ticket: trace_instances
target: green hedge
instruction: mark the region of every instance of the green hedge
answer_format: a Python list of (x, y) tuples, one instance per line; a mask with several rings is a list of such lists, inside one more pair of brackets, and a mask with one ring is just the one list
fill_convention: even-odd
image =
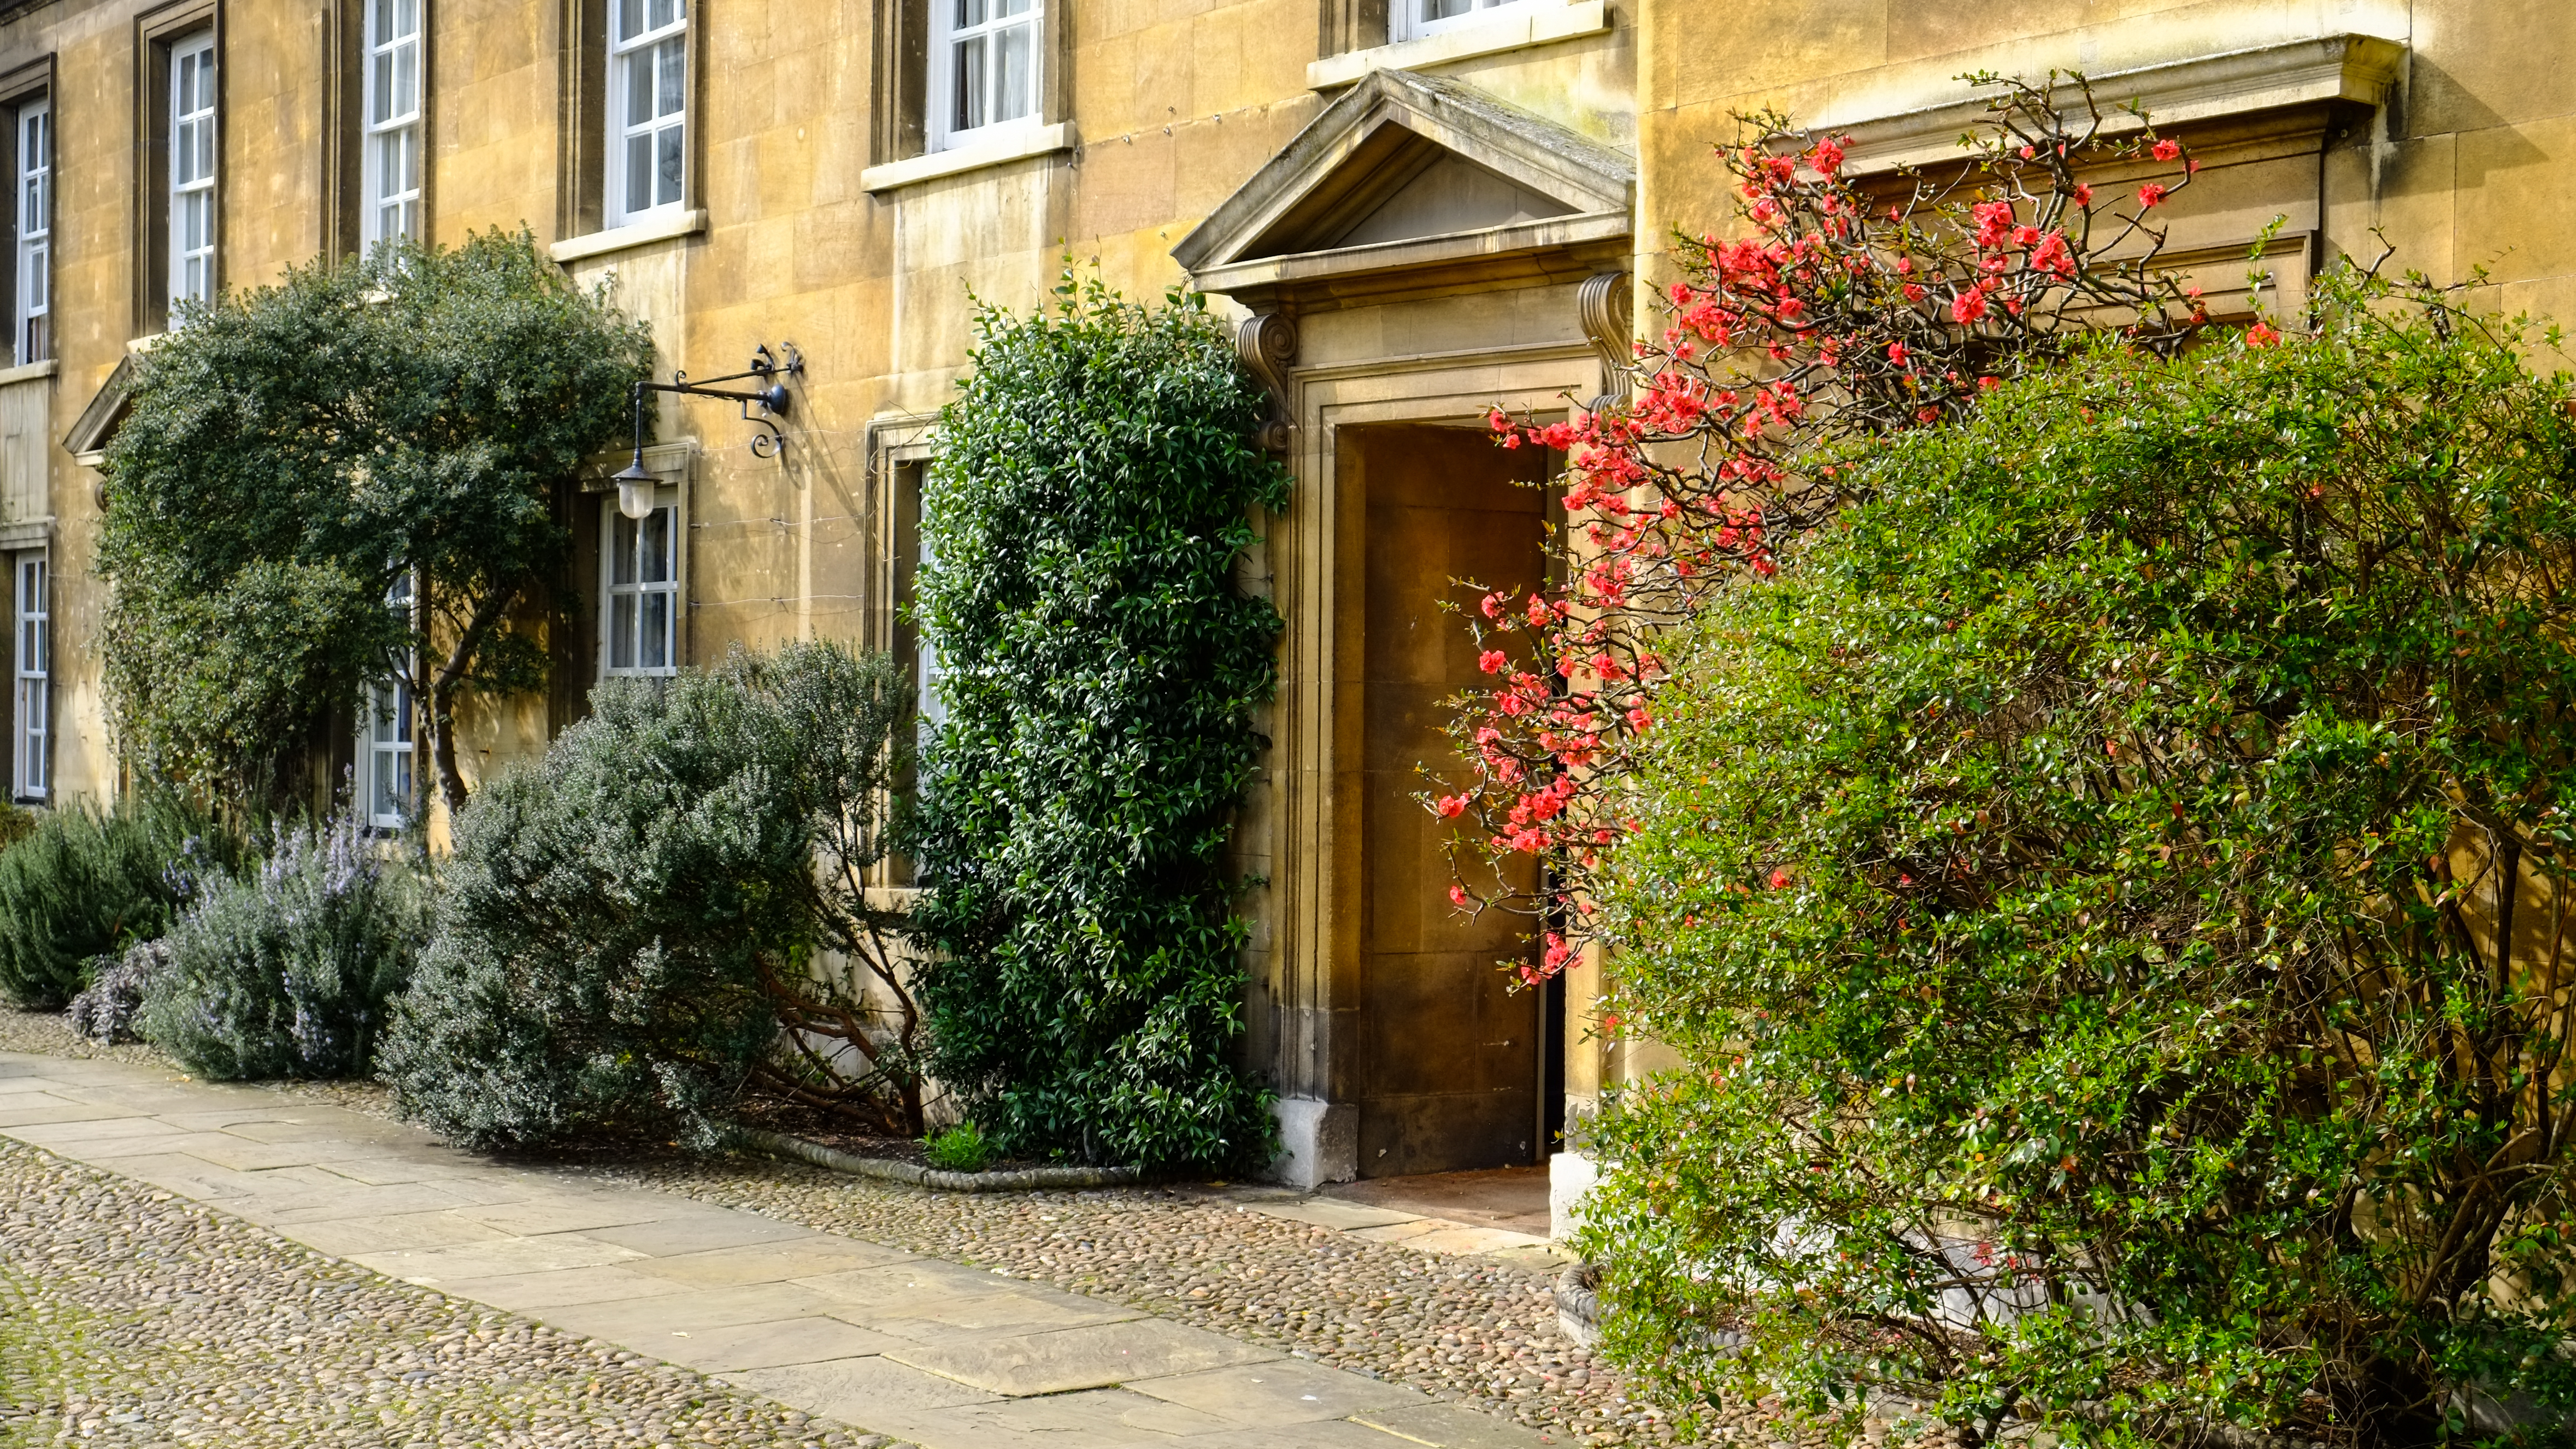
[(1266, 403), (1235, 357), (1229, 332), (1191, 297), (1134, 305), (1068, 273), (1051, 308), (1026, 317), (983, 308), (971, 373), (941, 418), (944, 449), (927, 488), (919, 618), (944, 672), (945, 723), (925, 750), (919, 854), (931, 873), (916, 927), (937, 953), (918, 978), (933, 1030), (934, 1066), (1003, 1153), (1114, 1163), (1233, 1165), (1266, 1159), (1272, 1135), (1265, 1092), (1238, 1062), (1245, 926), (1232, 909), (1242, 883), (1225, 869), (1235, 813), (1264, 743), (1251, 716), (1275, 689), (1276, 610), (1235, 586), (1235, 562), (1257, 542), (1248, 513), (1287, 505), (1287, 477), (1250, 440)]

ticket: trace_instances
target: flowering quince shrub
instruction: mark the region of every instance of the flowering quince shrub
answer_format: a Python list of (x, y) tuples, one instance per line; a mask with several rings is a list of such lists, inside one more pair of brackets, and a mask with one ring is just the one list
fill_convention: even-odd
[(2576, 1400), (2576, 1282), (2568, 1278), (2576, 905), (2576, 438), (2567, 377), (2529, 371), (2519, 330), (2466, 317), (2447, 294), (2341, 272), (2320, 280), (2314, 331), (2243, 336), (2173, 356), (2105, 341), (2002, 387), (1954, 424), (1842, 451), (1848, 499), (1831, 525), (1779, 550), (1776, 579), (1713, 592), (1660, 645), (1671, 671), (1625, 785), (1635, 823), (1593, 873), (1594, 929), (1617, 953), (1618, 1009), (1676, 1051), (1684, 1066), (1623, 1094), (1592, 1127), (1607, 1169), (1580, 1242), (1602, 1264), (1611, 1352), (1683, 1401), (1769, 1393), (1845, 1432), (1894, 1401), (1983, 1443), (2012, 1428), (2107, 1445), (2198, 1442), (2225, 1425), (2334, 1444), (2417, 1444), (2503, 1431), (2505, 1402), (2547, 1425)]
[[(2190, 184), (2197, 165), (2137, 113), (2103, 113), (2079, 82), (2030, 85), (1980, 75), (1970, 80), (2000, 87), (1982, 145), (1942, 179), (1907, 174), (1873, 187), (1845, 173), (1845, 140), (1801, 134), (1775, 113), (1743, 118), (1748, 138), (1722, 155), (1741, 192), (1742, 236), (1683, 238), (1661, 339), (1640, 345), (1628, 403), (1543, 424), (1495, 413), (1489, 420), (1503, 447), (1541, 446), (1566, 453), (1563, 586), (1524, 597), (1486, 594), (1470, 618), (1493, 689), (1467, 697), (1452, 730), (1470, 777), (1425, 802), (1464, 825), (1454, 904), (1520, 910), (1544, 921), (1544, 955), (1524, 975), (1553, 974), (1590, 938), (1585, 882), (1597, 859), (1635, 820), (1626, 782), (1669, 665), (1658, 638), (1734, 579), (1775, 573), (1783, 545), (1827, 519), (1850, 494), (1849, 478), (1818, 453), (1837, 441), (1928, 426), (1961, 416), (1981, 394), (2062, 354), (2072, 339), (2110, 327), (2152, 353), (2179, 349), (2206, 317), (2196, 295), (2155, 268), (2163, 237), (2154, 210)], [(2144, 166), (2161, 178), (2117, 195), (2083, 179), (2103, 168)], [(1515, 887), (1533, 874), (1505, 863), (1522, 855), (1548, 862), (1537, 894)]]
[(1254, 542), (1249, 509), (1286, 506), (1286, 475), (1250, 441), (1267, 405), (1202, 301), (1176, 294), (1149, 308), (1066, 272), (1054, 306), (1024, 316), (983, 308), (971, 373), (941, 417), (944, 449), (926, 488), (919, 621), (940, 662), (945, 718), (924, 753), (917, 851), (928, 888), (912, 926), (934, 952), (915, 978), (931, 1026), (932, 1068), (1000, 1153), (1102, 1162), (1237, 1168), (1266, 1161), (1272, 1138), (1267, 1095), (1237, 1062), (1246, 927), (1233, 908), (1242, 883), (1227, 868), (1227, 841), (1263, 741), (1251, 716), (1275, 689), (1276, 610), (1236, 587), (1235, 563)]

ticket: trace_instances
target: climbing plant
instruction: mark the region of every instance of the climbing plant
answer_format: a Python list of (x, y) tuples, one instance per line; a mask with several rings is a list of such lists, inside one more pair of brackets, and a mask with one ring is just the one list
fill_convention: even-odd
[(940, 418), (943, 451), (928, 480), (918, 609), (926, 645), (937, 652), (945, 717), (924, 753), (918, 850), (929, 877), (915, 926), (933, 953), (918, 977), (932, 1029), (935, 1070), (1002, 1151), (1101, 1162), (1226, 1165), (1263, 1159), (1271, 1138), (1265, 1093), (1237, 1061), (1246, 927), (1233, 908), (1244, 883), (1227, 865), (1235, 815), (1263, 743), (1252, 716), (1275, 688), (1276, 610), (1236, 585), (1236, 561), (1257, 542), (1250, 511), (1286, 506), (1287, 477), (1251, 440), (1266, 406), (1222, 326), (1194, 296), (1134, 304), (1067, 270), (1050, 304), (1028, 315), (981, 307), (970, 373)]

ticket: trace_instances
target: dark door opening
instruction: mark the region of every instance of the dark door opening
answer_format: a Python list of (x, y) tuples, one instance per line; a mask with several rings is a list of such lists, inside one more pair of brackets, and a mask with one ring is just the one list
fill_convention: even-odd
[(1561, 1124), (1562, 1051), (1550, 1054), (1548, 993), (1514, 989), (1503, 961), (1528, 959), (1527, 919), (1497, 912), (1466, 922), (1449, 905), (1443, 845), (1450, 830), (1412, 798), (1427, 786), (1416, 765), (1455, 770), (1445, 699), (1488, 680), (1462, 620), (1439, 606), (1444, 599), (1473, 604), (1453, 579), (1524, 592), (1544, 580), (1544, 494), (1545, 452), (1499, 450), (1480, 430), (1418, 426), (1344, 429), (1337, 457), (1346, 498), (1356, 490), (1365, 504), (1365, 591), (1360, 689), (1362, 880), (1358, 1169), (1363, 1178), (1516, 1166), (1543, 1161)]

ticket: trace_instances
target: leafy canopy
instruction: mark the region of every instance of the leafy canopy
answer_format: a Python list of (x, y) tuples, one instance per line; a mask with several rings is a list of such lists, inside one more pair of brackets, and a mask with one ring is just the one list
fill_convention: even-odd
[[(110, 504), (100, 541), (100, 571), (114, 586), (105, 662), (121, 748), (144, 774), (257, 800), (277, 791), (283, 766), (322, 720), (354, 703), (359, 683), (414, 654), (441, 786), (452, 807), (464, 801), (451, 732), (459, 690), (522, 691), (543, 680), (544, 646), (511, 613), (560, 566), (570, 543), (553, 498), (584, 456), (617, 439), (627, 423), (627, 387), (650, 367), (650, 342), (641, 324), (572, 286), (527, 238), (493, 231), (452, 250), (390, 245), (360, 263), (299, 267), (277, 285), (186, 310), (168, 338), (135, 360), (130, 409), (103, 462)], [(423, 591), (411, 619), (385, 606), (389, 588), (409, 574)]]
[(1192, 297), (1139, 306), (1067, 271), (1052, 308), (1024, 316), (983, 308), (971, 373), (942, 415), (943, 451), (926, 489), (919, 619), (941, 665), (946, 716), (924, 757), (919, 853), (930, 873), (917, 927), (939, 954), (920, 969), (919, 990), (933, 1023), (934, 1065), (1001, 1152), (1117, 1162), (1226, 1165), (1263, 1159), (1270, 1137), (1266, 1098), (1236, 1063), (1245, 925), (1232, 911), (1239, 884), (1225, 867), (1234, 814), (1263, 743), (1251, 714), (1275, 689), (1276, 610), (1236, 588), (1234, 563), (1255, 541), (1248, 510), (1285, 507), (1286, 477), (1250, 440), (1266, 405), (1235, 357), (1229, 333)]
[(1683, 1396), (1770, 1391), (1831, 1417), (1892, 1389), (1982, 1439), (2022, 1419), (2085, 1442), (2172, 1443), (2220, 1420), (2334, 1442), (2427, 1442), (2470, 1387), (2559, 1409), (2576, 1400), (2576, 1299), (2560, 1225), (2570, 1205), (2570, 881), (2576, 870), (2575, 439), (2566, 378), (2532, 373), (2516, 332), (2462, 315), (2443, 293), (2328, 280), (2317, 335), (2164, 359), (2107, 346), (1996, 392), (1970, 420), (1850, 454), (1852, 503), (1764, 583), (1724, 589), (1671, 644), (1672, 676), (1630, 797), (1639, 828), (1604, 864), (1598, 927), (1620, 954), (1615, 1020), (1677, 1048), (1687, 1067), (1622, 1095), (1596, 1128), (1608, 1171), (1581, 1240), (1606, 1266), (1614, 1351)]

